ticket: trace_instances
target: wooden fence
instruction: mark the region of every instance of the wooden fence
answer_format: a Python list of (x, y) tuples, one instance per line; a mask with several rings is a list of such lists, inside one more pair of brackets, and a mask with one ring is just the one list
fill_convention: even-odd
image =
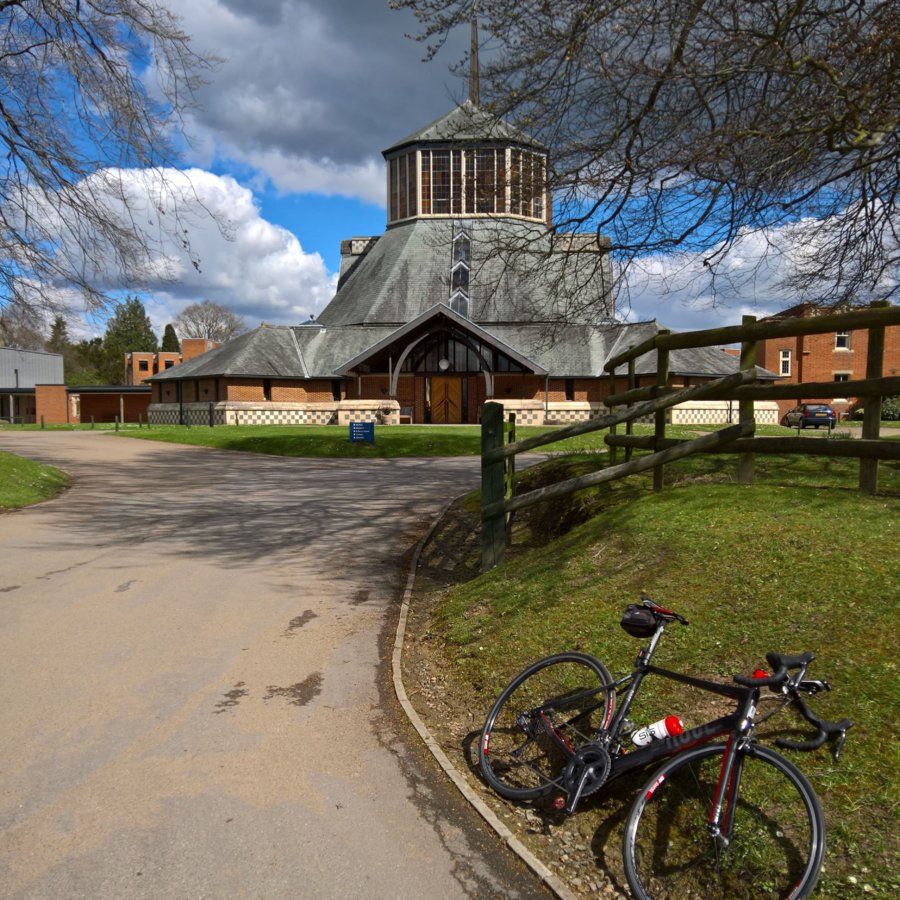
[[(753, 316), (744, 316), (742, 325), (676, 334), (665, 330), (609, 359), (604, 368), (610, 380), (610, 395), (606, 398), (609, 414), (530, 438), (516, 441), (514, 418), (511, 426), (505, 424), (502, 404), (488, 401), (482, 410), (482, 568), (488, 570), (504, 557), (511, 513), (549, 499), (653, 469), (653, 490), (662, 490), (665, 464), (696, 453), (737, 453), (737, 479), (746, 485), (754, 481), (754, 454), (798, 454), (859, 458), (859, 490), (873, 495), (877, 490), (878, 460), (900, 460), (900, 441), (879, 440), (882, 398), (900, 394), (900, 377), (883, 375), (885, 327), (900, 325), (900, 308), (874, 303), (871, 308), (833, 315), (757, 321)], [(832, 439), (755, 436), (754, 400), (833, 398), (836, 382), (762, 385), (756, 382), (756, 347), (759, 340), (864, 329), (868, 331), (866, 379), (841, 382), (840, 389), (845, 395), (866, 398), (861, 439)], [(515, 455), (579, 435), (609, 428), (605, 441), (610, 449), (609, 467), (519, 495), (515, 493)], [(670, 351), (735, 343), (742, 344), (738, 372), (693, 387), (677, 388), (668, 385)], [(680, 403), (702, 399), (732, 400), (738, 402), (738, 424), (686, 441), (666, 438), (666, 410)], [(634, 365), (640, 355), (656, 353), (656, 385), (638, 388)], [(654, 435), (636, 437), (631, 430), (636, 418), (654, 415)], [(629, 389), (615, 394), (615, 375), (626, 366)], [(649, 454), (633, 457), (633, 450), (651, 450)], [(624, 462), (618, 463), (618, 450), (624, 450)], [(625, 434), (617, 434), (618, 425), (625, 425)]]

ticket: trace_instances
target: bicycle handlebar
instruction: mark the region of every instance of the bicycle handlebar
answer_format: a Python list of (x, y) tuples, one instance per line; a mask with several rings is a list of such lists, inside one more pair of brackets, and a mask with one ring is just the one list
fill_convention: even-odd
[(854, 723), (850, 720), (845, 718), (835, 722), (830, 722), (819, 718), (814, 715), (803, 698), (797, 694), (793, 699), (803, 718), (818, 729), (817, 734), (808, 741), (794, 741), (783, 738), (777, 738), (774, 743), (779, 747), (807, 752), (818, 749), (828, 740), (833, 737), (837, 737), (837, 741), (834, 751), (834, 760), (838, 761), (846, 736), (846, 732)]
[(789, 670), (806, 668), (815, 658), (815, 654), (809, 652), (796, 656), (783, 655), (772, 652), (766, 654), (767, 661), (774, 671), (771, 676), (763, 677), (749, 677), (736, 674), (732, 679), (737, 683), (746, 687), (779, 687), (788, 683), (789, 677)]

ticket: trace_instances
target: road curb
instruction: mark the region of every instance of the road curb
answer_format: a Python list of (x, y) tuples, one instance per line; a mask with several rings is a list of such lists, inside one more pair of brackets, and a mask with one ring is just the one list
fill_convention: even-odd
[(526, 847), (475, 792), (444, 752), (410, 702), (402, 678), (402, 654), (409, 609), (420, 555), (448, 509), (454, 501), (445, 505), (424, 536), (416, 545), (410, 563), (409, 572), (404, 590), (392, 655), (392, 679), (396, 696), (405, 714), (443, 771), (464, 797), (504, 842), (547, 886), (561, 900), (576, 900), (576, 895), (543, 863)]

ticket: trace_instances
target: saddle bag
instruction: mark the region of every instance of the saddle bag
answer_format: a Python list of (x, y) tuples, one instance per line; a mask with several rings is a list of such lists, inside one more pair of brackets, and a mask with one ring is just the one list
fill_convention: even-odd
[(634, 637), (639, 638), (651, 637), (657, 628), (657, 618), (651, 609), (633, 604), (628, 604), (620, 623), (625, 632)]

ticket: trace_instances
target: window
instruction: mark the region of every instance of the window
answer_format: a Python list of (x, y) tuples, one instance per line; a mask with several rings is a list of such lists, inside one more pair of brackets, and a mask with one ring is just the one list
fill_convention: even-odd
[(138, 364), (138, 368), (140, 372), (145, 372), (149, 371), (149, 361), (145, 360), (140, 360)]
[(850, 373), (834, 373), (834, 382), (846, 382), (850, 380)]
[(172, 367), (176, 363), (172, 360), (166, 360), (164, 364), (165, 369), (168, 369)]
[(431, 152), (426, 150), (421, 152), (421, 179), (422, 201), (422, 213), (427, 215), (431, 213)]
[(341, 401), (341, 381), (337, 379), (331, 380), (331, 389), (332, 397), (334, 401)]
[(432, 163), (431, 181), (432, 191), (432, 214), (448, 214), (450, 210), (450, 150), (436, 150), (431, 153)]
[(788, 349), (780, 351), (780, 375), (785, 376), (791, 375), (791, 369), (792, 351)]
[(458, 291), (451, 297), (450, 306), (452, 310), (465, 317), (468, 317), (469, 303), (468, 297), (461, 291)]
[(266, 378), (263, 382), (263, 393), (265, 401), (272, 401), (272, 381)]
[(568, 377), (565, 381), (565, 399), (570, 402), (575, 400), (575, 384), (574, 379)]
[(850, 350), (850, 332), (846, 331), (841, 332), (837, 332), (835, 338), (835, 349), (843, 349)]
[(451, 152), (451, 210), (452, 214), (458, 214), (462, 213), (462, 162), (463, 151), (456, 150)]

